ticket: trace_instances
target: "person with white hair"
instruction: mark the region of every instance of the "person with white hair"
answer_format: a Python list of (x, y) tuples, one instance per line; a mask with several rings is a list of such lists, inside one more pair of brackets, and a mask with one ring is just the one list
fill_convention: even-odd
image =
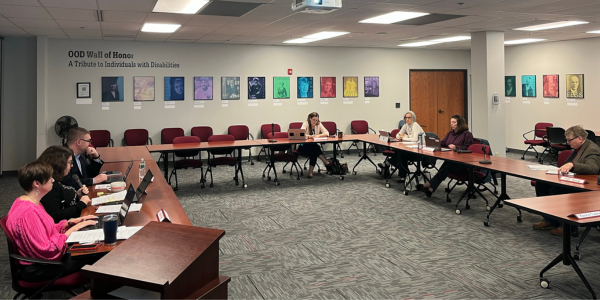
[[(383, 171), (384, 177), (388, 177), (390, 165), (392, 165), (398, 169), (400, 180), (403, 182), (408, 172), (408, 161), (414, 161), (418, 160), (418, 155), (414, 153), (403, 153), (399, 150), (396, 150), (393, 156), (386, 162), (378, 164)], [(419, 135), (423, 135), (424, 131), (420, 125), (416, 121), (417, 117), (413, 111), (408, 111), (404, 116), (405, 123), (397, 134), (396, 139), (400, 141), (414, 142), (418, 141)]]

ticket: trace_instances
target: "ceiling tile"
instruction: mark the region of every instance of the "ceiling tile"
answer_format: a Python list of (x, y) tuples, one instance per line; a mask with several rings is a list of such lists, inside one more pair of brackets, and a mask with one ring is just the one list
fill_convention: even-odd
[(220, 35), (208, 34), (201, 38), (200, 41), (226, 41), (236, 36), (234, 35)]
[(101, 30), (100, 22), (94, 22), (78, 21), (58, 20), (56, 21), (60, 26), (61, 28), (66, 29), (81, 29), (82, 27), (87, 30)]
[(96, 21), (96, 10), (71, 9), (63, 8), (48, 8), (48, 10), (54, 19), (61, 20), (66, 20), (87, 21)]
[(47, 12), (44, 8), (40, 7), (20, 6), (14, 6), (0, 5), (0, 14), (5, 17), (10, 18), (30, 18), (49, 19), (53, 19)]
[(190, 19), (192, 19), (194, 15), (186, 14), (179, 14), (157, 13), (149, 13), (147, 19), (146, 17), (145, 23), (155, 23), (178, 24), (183, 24), (187, 23)]
[(46, 36), (51, 36), (55, 35), (59, 36), (65, 34), (62, 29), (56, 28), (23, 28), (24, 30), (33, 35)]
[(46, 7), (65, 8), (69, 8), (90, 9), (94, 10), (98, 9), (97, 5), (95, 0), (40, 0), (41, 4)]
[(222, 27), (213, 31), (211, 34), (218, 35), (231, 35), (235, 36), (239, 35), (243, 35), (254, 30), (255, 29), (249, 28), (236, 28)]
[(105, 35), (104, 37), (103, 35), (103, 40), (109, 40), (126, 41), (134, 41), (135, 39), (135, 37), (128, 38), (116, 37), (108, 37)]
[(9, 36), (26, 35), (30, 35), (22, 29), (17, 27), (0, 27), (0, 35), (5, 36)]
[(254, 19), (266, 19), (275, 20), (283, 18), (295, 14), (295, 13), (290, 6), (276, 5), (268, 4), (264, 4), (254, 9), (243, 16), (244, 18), (248, 17)]
[(242, 18), (238, 18), (238, 20), (235, 20), (226, 24), (225, 26), (227, 27), (234, 28), (239, 28), (256, 29), (270, 24), (276, 21), (271, 20), (248, 20), (243, 17)]
[(467, 8), (475, 6), (482, 4), (488, 4), (492, 2), (499, 2), (502, 0), (459, 0), (461, 1), (453, 0), (445, 0), (441, 1), (429, 4), (428, 6), (437, 7), (441, 7), (457, 9), (462, 8)]
[(36, 0), (0, 0), (0, 5), (11, 5), (30, 6), (41, 6), (41, 4)]
[(94, 30), (74, 29), (64, 29), (65, 32), (68, 36), (73, 37), (75, 36), (80, 37), (87, 37), (85, 36), (94, 37), (101, 37), (103, 33), (99, 30)]
[(154, 6), (155, 0), (125, 0), (127, 1), (121, 0), (97, 0), (99, 5), (100, 10), (123, 11), (146, 12), (151, 12)]
[(103, 30), (102, 33), (103, 33), (103, 37), (108, 38), (127, 38), (134, 39), (137, 35), (138, 31), (125, 31), (121, 30), (117, 31)]
[(84, 36), (71, 36), (68, 38), (73, 39), (90, 40), (101, 40), (102, 38), (103, 37), (97, 36), (88, 36), (90, 37)]
[(112, 22), (135, 23), (143, 23), (146, 18), (148, 14), (147, 13), (131, 12), (104, 11), (103, 12), (103, 18), (104, 22)]
[(18, 26), (24, 28), (26, 27), (31, 28), (59, 28), (58, 24), (54, 20), (40, 19), (30, 19), (14, 18), (10, 18), (10, 20)]
[(199, 15), (195, 15), (185, 24), (188, 25), (199, 25), (218, 26), (222, 26), (227, 24), (237, 19), (236, 17), (217, 16)]
[(237, 36), (230, 39), (228, 40), (235, 42), (243, 42), (248, 43), (258, 41), (262, 39), (264, 37), (252, 36)]
[(7, 19), (5, 18), (0, 18), (0, 27), (17, 27), (17, 25), (16, 25)]
[(165, 39), (169, 38), (172, 34), (173, 33), (154, 33), (144, 32), (140, 32), (137, 34), (137, 38), (150, 39)]
[(262, 29), (255, 30), (248, 33), (247, 34), (248, 36), (252, 36), (269, 37), (274, 36), (280, 34), (284, 32), (284, 30), (270, 29), (269, 30), (260, 28)]
[(102, 22), (101, 25), (103, 31), (129, 31), (138, 32), (141, 28), (142, 23), (118, 23), (116, 22), (112, 23)]
[(165, 41), (169, 42), (173, 42), (188, 43), (192, 43), (196, 42), (197, 39), (182, 39), (170, 38)]
[(162, 42), (166, 41), (166, 38), (144, 38), (138, 37), (134, 40), (136, 41), (149, 42)]

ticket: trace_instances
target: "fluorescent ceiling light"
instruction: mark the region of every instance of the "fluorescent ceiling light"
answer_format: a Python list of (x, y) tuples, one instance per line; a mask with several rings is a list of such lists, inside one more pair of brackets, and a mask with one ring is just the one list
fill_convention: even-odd
[(195, 14), (210, 1), (206, 0), (158, 0), (155, 6), (152, 11), (153, 12), (175, 13), (182, 14)]
[(430, 13), (411, 12), (407, 12), (397, 11), (378, 16), (360, 21), (358, 23), (364, 23), (385, 24), (390, 24), (427, 15)]
[(443, 43), (461, 41), (465, 40), (469, 40), (472, 38), (469, 36), (454, 36), (456, 37), (451, 37), (445, 38), (426, 41), (416, 42), (398, 45), (398, 46), (407, 47), (419, 47), (433, 45)]
[(600, 34), (600, 30), (596, 30), (594, 31), (589, 31), (585, 33), (596, 34)]
[(324, 31), (322, 32), (321, 32), (305, 36), (301, 38), (285, 41), (282, 43), (307, 43), (335, 37), (351, 33), (349, 32), (338, 32), (328, 31)]
[(523, 39), (507, 41), (504, 42), (505, 45), (511, 45), (520, 44), (537, 42), (541, 41), (545, 41), (547, 39), (539, 39), (533, 38), (529, 38), (527, 39)]
[(181, 25), (179, 24), (169, 24), (149, 23), (145, 23), (141, 30), (143, 32), (167, 33), (171, 33), (176, 31)]
[(561, 22), (556, 22), (544, 24), (525, 27), (519, 28), (514, 29), (514, 30), (535, 31), (551, 29), (563, 27), (573, 26), (576, 25), (587, 24), (590, 22), (578, 21), (559, 21)]

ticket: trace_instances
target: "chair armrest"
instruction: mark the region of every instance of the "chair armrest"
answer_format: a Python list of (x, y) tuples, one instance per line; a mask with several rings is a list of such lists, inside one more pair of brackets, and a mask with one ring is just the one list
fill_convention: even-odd
[(370, 127), (367, 128), (370, 130), (375, 134), (377, 134), (377, 131), (376, 131)]
[[(529, 131), (523, 134), (523, 137), (526, 141), (527, 139), (525, 135), (535, 131), (536, 130), (533, 130)], [(535, 136), (534, 134), (534, 138), (535, 140)]]
[(250, 133), (248, 134), (251, 139), (254, 140), (254, 138), (252, 134)]
[(122, 141), (122, 146), (127, 146), (126, 141), (125, 143), (125, 138), (123, 138)]
[(30, 258), (15, 254), (11, 254), (10, 257), (18, 260), (32, 263), (36, 263), (48, 265), (62, 265), (64, 264), (60, 261), (53, 261), (35, 258)]
[(148, 136), (148, 140), (150, 144), (151, 146), (153, 143), (152, 139), (149, 137)]
[(110, 147), (114, 147), (114, 143), (113, 139), (109, 139), (109, 145)]
[(352, 134), (356, 134), (356, 133), (352, 128), (351, 130)]

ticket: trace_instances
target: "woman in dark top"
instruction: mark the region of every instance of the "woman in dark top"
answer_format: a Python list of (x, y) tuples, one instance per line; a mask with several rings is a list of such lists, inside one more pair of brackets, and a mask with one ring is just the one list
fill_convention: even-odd
[[(451, 118), (451, 130), (449, 131), (441, 142), (441, 146), (446, 148), (467, 150), (473, 143), (473, 137), (469, 130), (465, 120), (461, 115), (453, 115)], [(467, 168), (462, 165), (447, 161), (444, 162), (437, 173), (430, 181), (425, 183), (422, 185), (418, 185), (417, 188), (425, 193), (429, 197), (431, 197), (432, 193), (436, 190), (440, 183), (447, 178), (448, 174), (462, 171)]]
[(81, 189), (77, 190), (69, 186), (63, 185), (61, 182), (64, 176), (68, 175), (73, 163), (73, 154), (72, 150), (66, 147), (54, 146), (49, 146), (41, 155), (37, 160), (43, 162), (50, 164), (53, 169), (53, 176), (54, 182), (50, 191), (41, 199), (41, 203), (46, 211), (53, 219), (56, 224), (62, 220), (80, 217), (81, 211), (87, 207), (91, 201), (87, 195), (89, 190), (84, 185)]

